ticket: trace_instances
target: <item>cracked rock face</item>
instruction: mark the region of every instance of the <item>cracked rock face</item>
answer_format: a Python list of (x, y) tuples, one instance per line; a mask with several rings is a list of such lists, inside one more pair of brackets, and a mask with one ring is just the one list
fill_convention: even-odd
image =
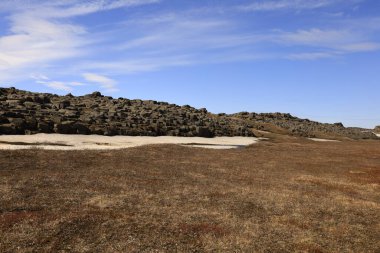
[(215, 117), (204, 109), (196, 109), (189, 106), (180, 106), (163, 102), (152, 101), (132, 100), (122, 98), (114, 99), (103, 95), (99, 92), (77, 97), (71, 95), (61, 96), (50, 94), (41, 94), (24, 91), (13, 88), (0, 88), (0, 134), (23, 134), (46, 133), (77, 134), (123, 135), (160, 136), (166, 135), (175, 136), (196, 136), (203, 137), (226, 136), (254, 136), (249, 125), (238, 120), (234, 120), (227, 117), (221, 118)]

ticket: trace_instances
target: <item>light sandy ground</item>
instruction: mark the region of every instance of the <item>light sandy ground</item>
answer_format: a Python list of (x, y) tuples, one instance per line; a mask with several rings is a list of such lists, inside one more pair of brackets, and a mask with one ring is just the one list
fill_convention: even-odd
[(380, 134), (375, 133), (376, 136), (380, 137)]
[(174, 137), (170, 136), (154, 137), (136, 136), (138, 137), (126, 136), (114, 136), (112, 137), (96, 135), (74, 135), (52, 134), (38, 134), (34, 135), (0, 135), (0, 149), (26, 149), (34, 147), (51, 150), (70, 150), (93, 149), (120, 149), (152, 144), (177, 144), (195, 147), (218, 149), (229, 149), (243, 147), (258, 142), (260, 138), (244, 137), (219, 137), (211, 138), (189, 137)]
[(319, 142), (340, 142), (337, 140), (331, 140), (327, 139), (313, 138), (308, 138), (311, 140)]

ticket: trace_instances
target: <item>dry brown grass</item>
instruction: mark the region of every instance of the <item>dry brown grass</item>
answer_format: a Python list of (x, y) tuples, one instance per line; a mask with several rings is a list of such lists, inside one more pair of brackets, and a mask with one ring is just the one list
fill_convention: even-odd
[(47, 151), (38, 149), (18, 151), (0, 151), (0, 252), (241, 252), (380, 252), (380, 222), (380, 143), (376, 141), (353, 141), (320, 143), (298, 138), (270, 135), (271, 139), (244, 149), (230, 150), (208, 150), (171, 145), (149, 146), (113, 151)]

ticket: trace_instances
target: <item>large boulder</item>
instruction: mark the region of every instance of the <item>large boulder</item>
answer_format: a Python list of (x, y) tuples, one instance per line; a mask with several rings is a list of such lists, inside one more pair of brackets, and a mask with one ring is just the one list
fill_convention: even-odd
[(103, 127), (94, 125), (92, 125), (89, 127), (91, 134), (101, 135), (104, 135), (105, 129)]
[(103, 97), (103, 95), (98, 91), (96, 91), (90, 94), (86, 95), (86, 97), (94, 98)]
[(376, 126), (374, 130), (375, 133), (380, 134), (380, 126)]
[(71, 102), (70, 104), (70, 101), (66, 100), (62, 101), (61, 101), (58, 106), (59, 109), (64, 109), (70, 106)]
[(340, 128), (344, 128), (344, 127), (343, 123), (339, 122), (338, 123), (334, 123), (334, 126), (336, 126)]
[(26, 117), (25, 122), (26, 129), (31, 130), (37, 130), (37, 126), (38, 124), (37, 120), (33, 117)]
[(9, 123), (9, 121), (6, 117), (2, 116), (0, 116), (0, 124), (4, 124)]
[(75, 122), (71, 121), (65, 121), (61, 123), (55, 125), (54, 130), (56, 132), (62, 134), (76, 134), (77, 132), (77, 131), (74, 125), (75, 125)]
[(51, 102), (49, 97), (45, 95), (37, 95), (39, 96), (35, 96), (33, 99), (33, 102), (40, 104), (50, 103)]
[(18, 129), (24, 129), (26, 126), (26, 121), (24, 119), (20, 118), (9, 118), (8, 120)]
[(38, 121), (38, 125), (37, 127), (39, 132), (44, 133), (53, 133), (54, 131), (54, 123), (52, 122), (48, 122), (40, 121), (39, 123)]
[(215, 134), (207, 127), (197, 127), (196, 132), (197, 132), (197, 136), (200, 137), (211, 138), (215, 136)]
[(73, 127), (74, 127), (75, 130), (76, 128), (76, 133), (79, 134), (87, 135), (91, 133), (91, 130), (85, 125), (81, 123), (75, 123)]
[(0, 125), (0, 135), (2, 134), (9, 135), (13, 134), (17, 134), (17, 130), (15, 129), (14, 125), (10, 124), (2, 124), (4, 125)]

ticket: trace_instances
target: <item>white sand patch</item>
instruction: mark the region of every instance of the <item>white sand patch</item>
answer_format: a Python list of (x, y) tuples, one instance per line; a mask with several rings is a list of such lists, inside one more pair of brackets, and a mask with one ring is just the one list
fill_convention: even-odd
[(380, 137), (380, 134), (375, 133), (376, 136), (379, 137)]
[(35, 147), (51, 150), (63, 150), (102, 149), (119, 149), (154, 144), (176, 144), (193, 147), (198, 147), (216, 149), (229, 149), (243, 147), (258, 142), (260, 138), (248, 137), (218, 137), (212, 138), (190, 137), (182, 137), (164, 136), (158, 137), (136, 136), (117, 136), (83, 135), (44, 134), (37, 134), (35, 135), (0, 135), (0, 149), (27, 149)]
[(308, 139), (319, 142), (341, 142), (337, 140), (324, 139), (318, 138), (308, 138)]

